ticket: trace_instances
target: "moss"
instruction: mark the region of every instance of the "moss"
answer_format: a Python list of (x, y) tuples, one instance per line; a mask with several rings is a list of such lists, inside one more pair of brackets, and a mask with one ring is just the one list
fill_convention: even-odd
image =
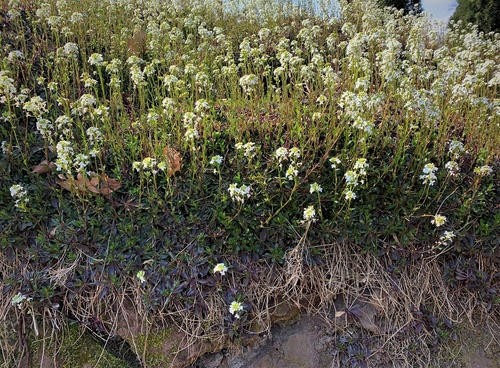
[(75, 325), (70, 325), (65, 331), (59, 353), (63, 361), (63, 368), (74, 368), (81, 367), (85, 364), (89, 364), (93, 367), (122, 368), (127, 365), (125, 362), (109, 353), (87, 333), (82, 333), (81, 329)]
[(49, 339), (45, 339), (35, 338), (31, 332), (28, 341), (30, 353), (32, 357), (32, 367), (40, 367), (39, 354), (43, 346), (45, 356), (52, 357), (57, 353), (57, 360), (63, 368), (80, 368), (86, 365), (93, 367), (119, 368), (128, 367), (127, 363), (111, 354), (107, 351), (87, 333), (85, 333), (76, 325), (66, 325), (58, 336), (57, 343)]
[[(148, 368), (161, 367), (169, 366), (173, 362), (174, 352), (177, 350), (178, 346), (174, 340), (172, 330), (165, 328), (154, 331), (150, 331), (147, 333), (138, 335), (134, 340), (138, 350), (138, 355), (142, 357), (144, 354), (145, 363)], [(170, 340), (171, 344), (169, 351), (170, 354), (165, 354), (166, 341)]]

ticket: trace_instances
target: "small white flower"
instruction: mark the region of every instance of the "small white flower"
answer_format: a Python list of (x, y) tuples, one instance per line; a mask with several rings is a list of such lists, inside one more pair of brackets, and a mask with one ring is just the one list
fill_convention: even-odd
[(435, 172), (439, 169), (432, 163), (428, 163), (424, 166), (423, 171), (424, 175), (421, 175), (420, 178), (425, 186), (425, 184), (433, 185), (437, 179)]
[(25, 209), (25, 204), (29, 202), (29, 198), (27, 196), (27, 192), (22, 185), (17, 184), (10, 186), (10, 192), (12, 197), (16, 199), (15, 203), (15, 207), (22, 209)]
[(251, 142), (248, 142), (244, 144), (240, 142), (238, 142), (237, 144), (236, 142), (235, 148), (238, 150), (243, 150), (244, 152), (244, 156), (248, 158), (251, 158), (255, 156), (256, 152), (256, 147), (255, 143)]
[(139, 280), (141, 283), (145, 283), (146, 282), (145, 275), (145, 271), (142, 270), (137, 272), (136, 276)]
[(314, 222), (315, 220), (316, 213), (314, 207), (311, 205), (304, 209), (303, 216), (304, 221), (310, 221)]
[(157, 166), (159, 170), (164, 171), (166, 170), (168, 166), (166, 162), (160, 161), (162, 162), (159, 162)]
[(10, 153), (11, 152), (11, 148), (9, 143), (6, 142), (8, 141), (2, 141), (1, 144), (1, 148), (4, 155), (6, 155)]
[(358, 170), (359, 175), (366, 175), (366, 170), (369, 166), (367, 162), (366, 158), (361, 158), (357, 160), (354, 166), (354, 170)]
[(216, 155), (212, 157), (209, 163), (209, 164), (213, 166), (220, 165), (222, 163), (223, 159), (223, 157), (219, 155)]
[(332, 169), (336, 169), (338, 165), (342, 164), (340, 159), (336, 157), (333, 157), (329, 159), (330, 164)]
[(474, 173), (475, 173), (481, 176), (486, 176), (490, 175), (493, 171), (492, 167), (487, 165), (483, 165), (485, 166), (477, 167), (474, 169)]
[(455, 237), (455, 235), (453, 231), (444, 231), (443, 235), (439, 238), (439, 242), (438, 243), (442, 245), (442, 244), (446, 244), (451, 242)]
[(280, 163), (287, 158), (288, 154), (288, 149), (285, 147), (279, 147), (275, 152), (275, 156), (279, 163)]
[(288, 180), (292, 180), (298, 175), (298, 171), (296, 167), (295, 166), (291, 164), (287, 170), (285, 175)]
[(446, 222), (447, 218), (444, 216), (437, 214), (436, 214), (431, 221), (431, 223), (436, 225), (436, 227), (438, 227), (442, 226)]
[(241, 302), (234, 301), (230, 304), (229, 311), (229, 312), (235, 316), (235, 318), (240, 318), (240, 312), (244, 310), (243, 305)]
[(356, 198), (356, 193), (351, 190), (347, 190), (345, 193), (345, 199), (348, 200), (352, 200)]
[(320, 193), (322, 192), (322, 188), (319, 184), (315, 182), (316, 183), (311, 184), (310, 187), (310, 192), (311, 194), (316, 193), (314, 192)]
[(461, 153), (464, 151), (464, 147), (463, 143), (457, 140), (453, 140), (449, 143), (449, 147), (448, 151), (452, 156), (454, 159), (458, 159), (459, 158)]
[(193, 140), (199, 136), (199, 133), (197, 129), (192, 128), (188, 128), (185, 133), (185, 138), (190, 141)]
[(316, 101), (319, 105), (324, 105), (327, 101), (328, 100), (326, 96), (322, 94), (322, 95), (319, 96)]
[(136, 162), (133, 162), (132, 166), (133, 170), (138, 171), (140, 171), (142, 167), (142, 162), (138, 161), (134, 161)]
[(28, 302), (33, 299), (31, 298), (27, 298), (26, 295), (25, 295), (20, 292), (14, 296), (11, 301), (11, 305), (16, 306), (19, 308), (17, 309), (21, 309), (24, 302)]
[(300, 158), (301, 154), (300, 149), (297, 147), (292, 147), (289, 151), (289, 157), (290, 157), (295, 160), (299, 158)]
[(213, 268), (213, 272), (216, 273), (220, 273), (222, 275), (226, 275), (224, 274), (228, 271), (228, 267), (223, 263), (219, 263)]
[(349, 186), (357, 186), (358, 184), (358, 180), (357, 182), (358, 177), (358, 173), (352, 170), (348, 170), (344, 175), (346, 181), (346, 185)]
[(232, 199), (237, 202), (242, 203), (245, 201), (245, 197), (249, 198), (250, 196), (251, 187), (247, 186), (243, 184), (240, 188), (238, 188), (236, 183), (234, 183), (229, 186), (228, 190)]
[(89, 64), (98, 66), (102, 65), (103, 61), (103, 57), (102, 54), (94, 53), (88, 59)]
[(459, 165), (454, 161), (450, 161), (445, 164), (445, 168), (448, 172), (450, 176), (454, 176), (458, 174), (459, 170)]

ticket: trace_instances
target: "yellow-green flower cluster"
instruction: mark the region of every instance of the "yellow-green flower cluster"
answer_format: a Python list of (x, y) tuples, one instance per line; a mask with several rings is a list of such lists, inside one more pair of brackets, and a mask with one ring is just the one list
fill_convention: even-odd
[(137, 161), (133, 162), (132, 166), (133, 170), (140, 172), (151, 173), (154, 175), (158, 173), (158, 171), (162, 171), (164, 172), (167, 168), (168, 167), (166, 162), (162, 161), (158, 162), (155, 158), (150, 157), (146, 157), (141, 161)]
[(431, 221), (432, 224), (435, 224), (436, 227), (440, 227), (440, 226), (444, 225), (447, 220), (447, 218), (446, 217), (439, 214), (436, 214)]

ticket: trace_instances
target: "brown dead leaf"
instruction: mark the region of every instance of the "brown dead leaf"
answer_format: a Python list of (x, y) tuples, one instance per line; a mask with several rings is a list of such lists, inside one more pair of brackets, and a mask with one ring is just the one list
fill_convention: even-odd
[(362, 328), (363, 328), (375, 334), (380, 334), (380, 329), (374, 322), (375, 317), (378, 311), (370, 304), (367, 303), (361, 306), (356, 306), (351, 309), (351, 314), (355, 315)]
[(182, 159), (179, 152), (174, 149), (167, 146), (164, 149), (164, 154), (168, 168), (167, 169), (167, 176), (170, 176), (181, 169), (181, 163)]
[(50, 170), (56, 166), (53, 162), (48, 162), (46, 159), (39, 164), (33, 168), (32, 173), (42, 174), (52, 171)]
[(121, 187), (121, 183), (115, 179), (109, 178), (106, 174), (102, 174), (99, 176), (96, 175), (89, 179), (81, 173), (77, 173), (77, 180), (71, 177), (67, 178), (63, 175), (58, 176), (62, 179), (57, 181), (58, 185), (69, 191), (78, 191), (84, 193), (91, 192), (97, 194), (102, 194), (106, 196), (111, 194), (112, 192)]
[(56, 181), (58, 185), (67, 190), (72, 192), (79, 191), (83, 193), (87, 191), (84, 186), (79, 185), (78, 181), (71, 177), (68, 178), (63, 175), (59, 175), (59, 178), (63, 180), (58, 180)]
[(102, 174), (100, 177), (101, 189), (104, 185), (104, 187), (108, 188), (112, 191), (115, 191), (121, 187), (121, 182), (118, 181), (112, 178), (109, 178), (106, 174)]

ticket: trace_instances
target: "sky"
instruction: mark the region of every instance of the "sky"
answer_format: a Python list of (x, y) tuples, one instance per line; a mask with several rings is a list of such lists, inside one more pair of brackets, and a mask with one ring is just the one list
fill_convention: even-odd
[(456, 6), (456, 0), (422, 0), (422, 6), (425, 11), (432, 14), (432, 19), (437, 20), (448, 21), (453, 13)]

